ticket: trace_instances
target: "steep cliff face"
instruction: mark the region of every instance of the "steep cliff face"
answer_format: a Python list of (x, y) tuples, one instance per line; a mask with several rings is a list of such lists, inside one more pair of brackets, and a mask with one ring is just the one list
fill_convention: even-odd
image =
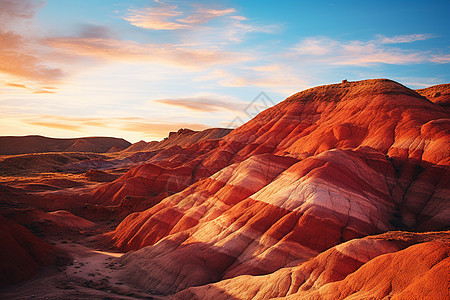
[(128, 216), (108, 237), (122, 250), (138, 250), (123, 257), (125, 279), (162, 293), (173, 293), (191, 287), (247, 275), (269, 274), (315, 258), (343, 242), (396, 229), (426, 231), (448, 229), (450, 217), (448, 205), (450, 130), (448, 114), (442, 107), (398, 83), (387, 80), (368, 80), (318, 87), (298, 93), (262, 113), (220, 140), (203, 141), (189, 146), (168, 148), (115, 181), (96, 190), (93, 197), (100, 203), (117, 203), (127, 195), (153, 197), (169, 196), (148, 210)]

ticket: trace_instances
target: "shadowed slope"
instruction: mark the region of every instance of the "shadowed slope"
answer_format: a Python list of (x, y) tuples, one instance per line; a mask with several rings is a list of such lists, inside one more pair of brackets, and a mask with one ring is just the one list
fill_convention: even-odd
[(0, 287), (1, 287), (30, 278), (38, 272), (41, 266), (50, 264), (56, 262), (55, 249), (51, 246), (35, 236), (24, 227), (0, 215), (0, 238), (1, 242), (0, 253)]

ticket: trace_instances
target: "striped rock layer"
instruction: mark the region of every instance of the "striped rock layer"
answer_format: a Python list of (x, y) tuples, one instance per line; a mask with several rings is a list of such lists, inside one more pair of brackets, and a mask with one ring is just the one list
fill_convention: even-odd
[[(404, 233), (366, 237), (394, 230), (432, 231), (447, 229), (450, 224), (449, 196), (450, 120), (446, 109), (418, 93), (390, 80), (367, 80), (319, 87), (301, 92), (268, 109), (221, 139), (202, 141), (186, 147), (176, 146), (168, 148), (113, 182), (100, 187), (92, 195), (97, 204), (116, 205), (126, 197), (144, 197), (158, 199), (150, 209), (129, 215), (108, 237), (122, 250), (136, 250), (121, 257), (124, 279), (151, 290), (181, 298), (233, 298), (237, 299), (291, 297), (339, 299), (353, 296), (357, 298), (395, 296), (406, 298), (428, 295), (448, 295), (448, 232), (412, 237)], [(414, 288), (431, 279), (438, 282), (418, 290)]]

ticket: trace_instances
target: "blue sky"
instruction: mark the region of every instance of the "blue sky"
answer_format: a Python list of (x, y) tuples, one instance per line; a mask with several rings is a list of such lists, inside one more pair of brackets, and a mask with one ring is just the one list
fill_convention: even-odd
[(450, 22), (448, 16), (450, 1), (214, 1), (148, 1), (0, 0), (0, 129), (0, 135), (17, 135), (38, 134), (55, 137), (98, 136), (102, 135), (122, 137), (131, 141), (160, 139), (181, 127), (196, 129), (227, 126), (237, 116), (246, 122), (248, 118), (242, 110), (263, 90), (276, 104), (294, 93), (313, 86), (339, 82), (343, 79), (356, 80), (375, 78), (391, 78), (413, 89), (450, 82)]

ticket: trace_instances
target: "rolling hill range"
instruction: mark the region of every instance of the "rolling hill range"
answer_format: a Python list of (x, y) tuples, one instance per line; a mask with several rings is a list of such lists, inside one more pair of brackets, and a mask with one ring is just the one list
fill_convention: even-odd
[(107, 152), (112, 149), (122, 150), (132, 145), (128, 141), (119, 138), (103, 137), (91, 137), (67, 139), (51, 138), (35, 135), (30, 136), (0, 136), (0, 155), (10, 155), (36, 153), (57, 152), (85, 152), (102, 153)]
[[(376, 79), (320, 86), (297, 93), (265, 111), (235, 130), (214, 129), (198, 132), (182, 129), (160, 142), (139, 142), (120, 152), (70, 161), (58, 167), (53, 176), (60, 181), (38, 178), (4, 180), (2, 207), (8, 222), (16, 222), (30, 229), (30, 224), (44, 232), (49, 229), (40, 220), (51, 222), (54, 236), (57, 227), (65, 234), (68, 225), (54, 216), (53, 211), (66, 210), (55, 214), (70, 216), (74, 224), (89, 224), (89, 228), (72, 225), (71, 230), (96, 233), (88, 241), (96, 246), (125, 253), (112, 261), (121, 266), (113, 271), (122, 288), (107, 287), (116, 292), (126, 286), (137, 288), (151, 297), (166, 297), (172, 299), (262, 299), (281, 298), (304, 299), (449, 299), (450, 235), (450, 117), (447, 106), (450, 84), (414, 91), (392, 80)], [(29, 187), (33, 181), (48, 185), (59, 185), (54, 189), (42, 187), (37, 192)], [(54, 250), (32, 240), (48, 253)], [(13, 287), (6, 295), (13, 296), (18, 293)], [(25, 219), (23, 209), (33, 207)]]

